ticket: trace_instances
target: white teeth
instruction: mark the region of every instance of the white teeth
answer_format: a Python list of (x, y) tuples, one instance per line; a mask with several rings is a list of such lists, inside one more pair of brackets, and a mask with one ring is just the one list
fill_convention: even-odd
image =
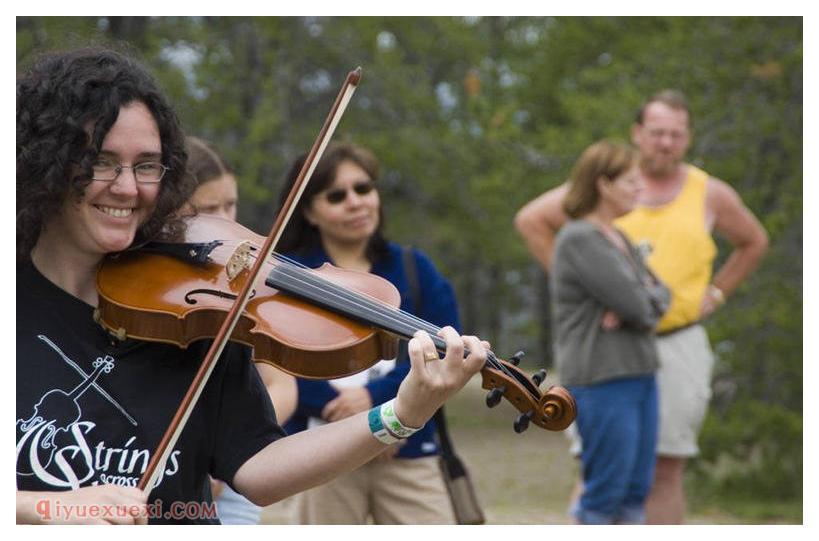
[(96, 207), (103, 212), (114, 217), (127, 217), (131, 215), (134, 209), (130, 208), (117, 208), (97, 205)]

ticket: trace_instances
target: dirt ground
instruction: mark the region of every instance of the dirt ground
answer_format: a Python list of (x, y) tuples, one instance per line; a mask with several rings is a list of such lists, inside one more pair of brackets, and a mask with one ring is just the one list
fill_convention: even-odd
[[(480, 387), (480, 377), (475, 377), (462, 391), (447, 403), (447, 417), (456, 452), (463, 460), (471, 473), (478, 497), (484, 508), (487, 524), (502, 525), (569, 524), (570, 520), (566, 512), (571, 491), (577, 475), (578, 466), (568, 451), (569, 441), (563, 432), (550, 432), (533, 425), (522, 434), (515, 433), (512, 426), (518, 411), (505, 401), (493, 409), (487, 408), (484, 401), (485, 392)], [(264, 509), (262, 515), (262, 524), (289, 524), (287, 502), (275, 504)], [(687, 522), (697, 524), (737, 524), (741, 522), (730, 516), (691, 516)]]
[[(511, 426), (518, 412), (504, 401), (493, 409), (487, 408), (484, 402), (485, 391), (480, 388), (480, 378), (475, 376), (458, 395), (451, 399), (447, 406), (447, 416), (450, 433), (457, 453), (468, 467), (489, 524), (567, 524), (566, 507), (577, 467), (568, 452), (568, 441), (563, 433), (548, 432), (533, 425), (522, 434), (516, 434)], [(262, 521), (267, 524), (287, 524), (287, 504), (279, 503), (263, 509)]]

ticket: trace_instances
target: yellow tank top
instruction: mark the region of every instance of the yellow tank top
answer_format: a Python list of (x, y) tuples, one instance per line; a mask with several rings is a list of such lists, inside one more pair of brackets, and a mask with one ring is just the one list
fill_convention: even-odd
[(712, 266), (717, 250), (706, 224), (705, 198), (708, 174), (696, 167), (688, 166), (688, 173), (680, 193), (668, 204), (658, 207), (639, 207), (616, 221), (616, 225), (623, 230), (635, 245), (647, 244), (652, 248), (647, 260), (649, 265), (671, 290), (672, 297), (669, 309), (657, 326), (657, 332), (667, 331), (698, 321), (701, 302), (711, 278)]

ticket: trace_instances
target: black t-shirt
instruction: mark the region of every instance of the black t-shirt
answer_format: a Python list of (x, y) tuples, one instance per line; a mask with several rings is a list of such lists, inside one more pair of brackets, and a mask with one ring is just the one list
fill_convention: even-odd
[[(209, 341), (198, 341), (184, 350), (171, 345), (130, 340), (119, 342), (93, 321), (93, 308), (52, 284), (30, 264), (17, 266), (16, 477), (18, 490), (59, 491), (100, 484), (136, 486), (206, 353)], [(152, 516), (149, 522), (218, 522), (210, 515), (212, 504), (207, 473), (230, 483), (237, 469), (256, 452), (285, 434), (278, 425), (267, 392), (250, 360), (248, 347), (230, 343), (220, 358), (168, 460), (160, 480), (149, 496), (149, 505), (161, 500), (161, 516)]]

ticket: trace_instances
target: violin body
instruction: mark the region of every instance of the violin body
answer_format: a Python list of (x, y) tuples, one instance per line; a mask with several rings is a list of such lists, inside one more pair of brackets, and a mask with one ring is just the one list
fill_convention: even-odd
[[(342, 269), (326, 264), (318, 269), (307, 269), (271, 257), (262, 263), (261, 277), (253, 286), (251, 297), (230, 334), (230, 339), (253, 347), (253, 361), (267, 363), (296, 376), (314, 379), (333, 379), (363, 371), (381, 360), (396, 357), (398, 338), (410, 339), (418, 329), (428, 331), (439, 352), (446, 352), (446, 344), (437, 334), (438, 328), (399, 309), (400, 293), (389, 281), (372, 274)], [(259, 253), (262, 237), (230, 220), (204, 215), (188, 219), (184, 238), (161, 248), (122, 253), (105, 259), (97, 274), (97, 287), (99, 295), (98, 322), (121, 339), (130, 338), (171, 343), (184, 348), (193, 341), (216, 336), (237, 296), (243, 288)], [(538, 388), (545, 377), (545, 371), (532, 377), (517, 369), (517, 355), (512, 363), (500, 359), (490, 352), (482, 372), (484, 389), (490, 389), (486, 404), (492, 407), (505, 397), (520, 413), (514, 424), (516, 432), (523, 432), (530, 422), (549, 430), (563, 430), (574, 420), (577, 409), (573, 398), (563, 387), (551, 387), (542, 393)]]
[[(205, 264), (195, 264), (167, 254), (132, 252), (107, 258), (98, 271), (97, 286), (99, 295), (98, 322), (117, 336), (170, 343), (184, 348), (194, 341), (215, 336), (249, 274), (247, 269), (264, 238), (235, 222), (221, 218), (201, 215), (187, 221), (186, 236), (178, 241), (187, 244), (203, 244), (217, 239), (223, 243), (211, 251)], [(253, 361), (268, 363), (296, 376), (318, 379), (342, 377), (365, 370), (381, 359), (395, 358), (397, 351), (397, 336), (349, 319), (279, 292), (260, 281), (254, 285), (254, 292), (231, 335), (231, 339), (253, 347)], [(394, 307), (400, 306), (400, 294), (390, 282), (374, 275), (325, 265), (313, 271), (330, 281), (375, 298)], [(272, 269), (276, 261), (265, 262)]]

